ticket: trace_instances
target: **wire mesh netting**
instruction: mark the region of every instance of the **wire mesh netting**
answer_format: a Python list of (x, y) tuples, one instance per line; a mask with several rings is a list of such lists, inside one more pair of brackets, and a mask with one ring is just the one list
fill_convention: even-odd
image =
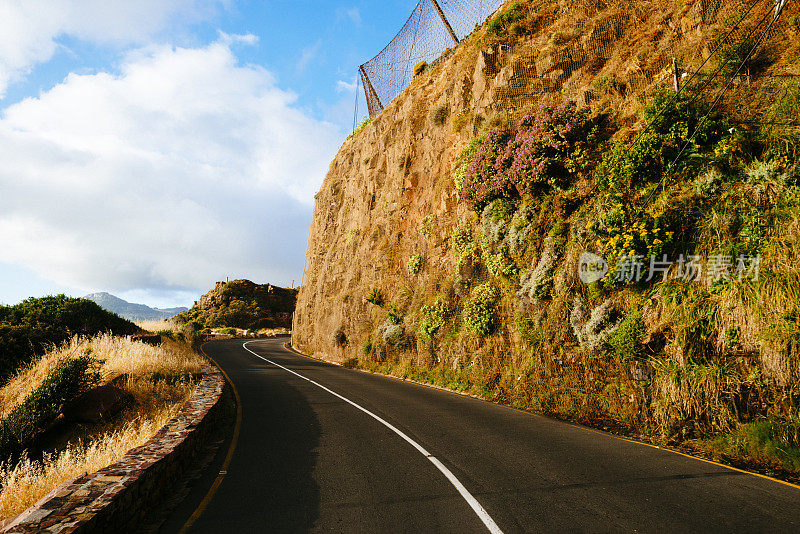
[(459, 41), (468, 35), (481, 23), (503, 4), (503, 0), (420, 0), (406, 23), (390, 43), (375, 57), (359, 67), (359, 73), (365, 91), (370, 117), (374, 117), (409, 85), (414, 75), (414, 68), (420, 61), (432, 62), (446, 50), (456, 45), (454, 38)]

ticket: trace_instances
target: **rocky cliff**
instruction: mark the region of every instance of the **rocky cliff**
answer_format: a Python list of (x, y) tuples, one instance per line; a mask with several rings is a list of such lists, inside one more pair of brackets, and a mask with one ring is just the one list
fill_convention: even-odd
[[(688, 286), (669, 277), (646, 284), (619, 284), (609, 277), (586, 285), (579, 280), (578, 263), (583, 252), (599, 253), (609, 260), (628, 254), (714, 255), (772, 254), (775, 261), (796, 241), (789, 211), (754, 223), (763, 195), (755, 200), (756, 163), (766, 165), (784, 182), (770, 199), (791, 212), (788, 190), (794, 159), (769, 143), (768, 134), (714, 116), (713, 123), (698, 120), (707, 109), (695, 101), (644, 98), (687, 78), (674, 65), (699, 66), (744, 7), (732, 4), (710, 14), (702, 2), (641, 2), (605, 4), (514, 2), (522, 13), (499, 24), (486, 24), (428, 68), (376, 118), (342, 145), (316, 198), (303, 281), (294, 318), (294, 342), (302, 350), (330, 360), (434, 382), (523, 407), (610, 426), (683, 437), (730, 429), (762, 412), (759, 404), (789, 393), (784, 389), (796, 372), (793, 349), (762, 337), (772, 319), (764, 316), (767, 296), (747, 299), (742, 278), (721, 290), (712, 279)], [(797, 31), (784, 23), (766, 39), (761, 73), (796, 73)], [(545, 171), (528, 168), (524, 184), (511, 161), (535, 145), (547, 156)], [(668, 159), (687, 140), (696, 158), (668, 182)], [(642, 158), (624, 151), (647, 120), (656, 126)], [(737, 235), (744, 227), (784, 240), (770, 252)], [(770, 291), (783, 313), (791, 310), (792, 281)], [(498, 149), (487, 170), (506, 181), (479, 183), (481, 162)], [(712, 127), (702, 141), (676, 130)], [(655, 111), (668, 108), (668, 123), (655, 121)], [(573, 126), (583, 128), (583, 139), (567, 134)], [(747, 378), (757, 375), (769, 386), (756, 386)]]

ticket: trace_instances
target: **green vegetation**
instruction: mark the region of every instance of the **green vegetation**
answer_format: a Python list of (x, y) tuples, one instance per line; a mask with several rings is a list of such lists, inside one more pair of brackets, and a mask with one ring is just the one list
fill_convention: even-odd
[(520, 0), (516, 0), (505, 9), (499, 13), (486, 24), (484, 33), (481, 39), (481, 43), (485, 45), (489, 45), (506, 36), (510, 33), (516, 33), (514, 30), (515, 24), (523, 18), (526, 12), (526, 2)]
[(378, 288), (371, 288), (366, 297), (365, 296), (365, 300), (370, 303), (377, 306), (382, 307), (384, 303), (384, 301), (381, 290)]
[(279, 287), (268, 284), (256, 284), (248, 280), (236, 280), (227, 282), (220, 282), (210, 291), (201, 297), (197, 304), (187, 311), (175, 316), (178, 322), (197, 332), (213, 328), (228, 327), (254, 331), (261, 329), (285, 327), (290, 329), (292, 315), (294, 311), (297, 290)]
[(233, 335), (233, 336), (237, 335), (238, 331), (236, 328), (230, 327), (224, 327), (226, 328), (221, 328), (219, 331), (220, 334), (227, 335)]
[(618, 358), (624, 360), (629, 360), (637, 358), (642, 355), (643, 349), (641, 338), (644, 333), (644, 325), (641, 318), (641, 313), (637, 310), (632, 310), (619, 324), (608, 339), (608, 343), (612, 350), (613, 355)]
[(387, 312), (387, 320), (390, 324), (394, 325), (398, 325), (402, 323), (402, 317), (396, 306), (394, 304), (389, 307), (389, 309)]
[(431, 113), (430, 118), (433, 123), (438, 126), (443, 126), (448, 118), (450, 111), (450, 109), (447, 103), (443, 103), (435, 108)]
[(425, 72), (426, 68), (427, 70), (428, 65), (426, 61), (419, 61), (414, 67), (414, 75), (415, 77), (420, 75)]
[(800, 472), (800, 424), (797, 420), (789, 421), (781, 421), (768, 418), (761, 418), (755, 421), (743, 424), (733, 432), (723, 434), (717, 437), (705, 440), (699, 443), (700, 448), (721, 457), (743, 459), (749, 463), (792, 472)]
[(18, 405), (7, 416), (0, 424), (0, 461), (4, 461), (9, 457), (19, 452), (21, 448), (33, 442), (38, 435), (42, 433), (57, 416), (65, 402), (74, 398), (98, 384), (101, 378), (97, 370), (101, 362), (92, 359), (88, 352), (82, 356), (65, 360), (49, 374), (45, 380)]
[(423, 306), (420, 310), (419, 332), (427, 338), (431, 338), (435, 336), (446, 323), (449, 312), (449, 308), (447, 304), (443, 299), (439, 298), (435, 303), (431, 305)]
[(435, 223), (435, 215), (429, 214), (422, 218), (419, 230), (420, 235), (426, 238), (431, 238), (431, 233)]
[(421, 269), (423, 264), (421, 255), (417, 254), (410, 257), (406, 265), (407, 272), (412, 275), (415, 275), (419, 273)]
[(493, 333), (497, 325), (497, 317), (495, 307), (500, 297), (498, 290), (490, 283), (486, 283), (476, 287), (473, 291), (470, 300), (465, 304), (463, 313), (464, 323), (467, 330), (477, 336), (484, 337)]
[(596, 90), (602, 94), (608, 93), (614, 86), (614, 82), (613, 78), (607, 75), (599, 75), (592, 83), (592, 85)]
[(104, 332), (111, 332), (118, 335), (127, 335), (140, 331), (136, 325), (103, 309), (93, 302), (86, 300), (57, 295), (40, 298), (30, 298), (16, 305), (10, 306), (0, 306), (0, 384), (21, 367), (32, 360), (34, 356), (40, 354), (55, 345), (59, 345), (74, 335), (92, 336)]
[(371, 117), (367, 116), (362, 121), (355, 129), (347, 138), (348, 139), (352, 138), (358, 135), (371, 121)]

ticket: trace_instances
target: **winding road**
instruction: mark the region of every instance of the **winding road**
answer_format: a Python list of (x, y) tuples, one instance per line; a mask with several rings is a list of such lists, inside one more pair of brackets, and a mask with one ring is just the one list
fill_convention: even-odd
[(234, 340), (207, 343), (203, 350), (227, 373), (238, 394), (241, 415), (233, 445), (225, 443), (196, 492), (174, 511), (161, 530), (206, 533), (237, 532), (578, 532), (800, 532), (800, 488), (557, 421), (444, 391), (330, 365), (287, 351), (283, 339), (246, 342)]

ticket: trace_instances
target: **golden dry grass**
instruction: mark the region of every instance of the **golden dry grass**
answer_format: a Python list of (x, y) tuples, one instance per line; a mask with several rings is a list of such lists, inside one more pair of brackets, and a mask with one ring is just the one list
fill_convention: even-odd
[(104, 361), (100, 369), (104, 382), (124, 374), (128, 377), (120, 386), (133, 395), (136, 401), (135, 405), (121, 414), (116, 420), (101, 426), (87, 427), (84, 433), (68, 441), (65, 447), (45, 455), (41, 461), (24, 460), (13, 466), (0, 466), (0, 518), (10, 517), (23, 511), (60, 484), (84, 472), (94, 472), (120, 459), (131, 449), (143, 444), (171, 419), (192, 394), (195, 386), (191, 380), (167, 380), (157, 377), (194, 374), (200, 372), (203, 359), (186, 345), (167, 340), (160, 346), (156, 347), (107, 335), (101, 335), (90, 339), (76, 338), (47, 354), (39, 360), (21, 371), (0, 390), (0, 417), (4, 417), (45, 379), (49, 372), (66, 358), (83, 354), (89, 349), (93, 357)]
[(145, 413), (135, 419), (126, 422), (118, 428), (86, 442), (71, 443), (63, 452), (45, 455), (42, 461), (32, 461), (26, 458), (13, 467), (0, 467), (0, 479), (4, 489), (0, 495), (0, 518), (10, 517), (22, 512), (60, 484), (83, 473), (91, 473), (109, 465), (121, 458), (130, 450), (145, 443), (173, 417), (191, 392), (187, 392), (181, 402), (164, 405), (161, 410)]
[(105, 334), (89, 339), (76, 337), (67, 343), (52, 351), (19, 372), (0, 390), (0, 418), (5, 418), (11, 410), (44, 381), (48, 374), (67, 358), (81, 355), (90, 349), (92, 357), (105, 361), (100, 370), (105, 382), (120, 375), (145, 376), (156, 373), (165, 374), (199, 373), (204, 360), (187, 345), (167, 340), (157, 347)]
[(161, 320), (137, 321), (135, 324), (144, 330), (151, 332), (156, 332), (164, 330), (180, 331), (180, 326), (174, 318), (169, 318), (171, 319)]

